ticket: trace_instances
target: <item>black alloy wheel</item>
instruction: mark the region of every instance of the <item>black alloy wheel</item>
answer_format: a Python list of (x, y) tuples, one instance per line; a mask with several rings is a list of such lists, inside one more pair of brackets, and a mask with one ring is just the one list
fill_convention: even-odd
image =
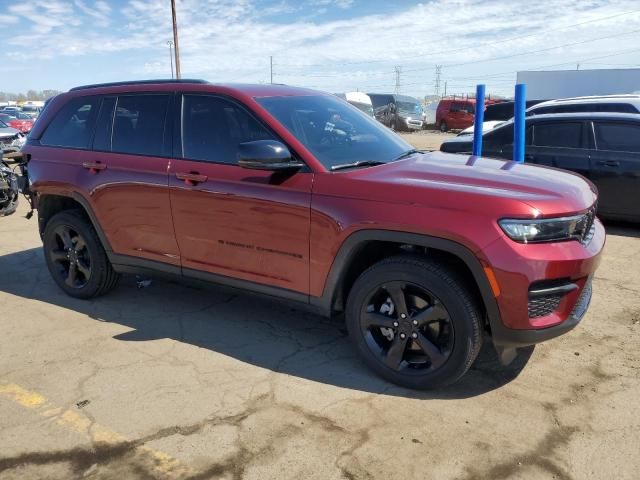
[(67, 294), (76, 298), (87, 299), (102, 295), (113, 289), (117, 284), (120, 276), (113, 268), (99, 237), (88, 217), (80, 210), (66, 210), (52, 216), (46, 223), (43, 234), (43, 242), (44, 254), (47, 266), (56, 284)]
[(482, 344), (482, 308), (477, 299), (469, 290), (467, 280), (450, 265), (425, 256), (406, 254), (386, 258), (372, 265), (357, 278), (348, 294), (345, 311), (345, 318), (350, 338), (367, 366), (387, 380), (407, 388), (426, 389), (452, 384), (466, 373), (476, 358)]
[(384, 284), (370, 292), (361, 312), (360, 321), (361, 332), (371, 352), (389, 368), (407, 374), (438, 370), (450, 356), (454, 342), (455, 334), (449, 313), (437, 297), (424, 287), (403, 281), (392, 281)]
[(54, 238), (57, 248), (51, 249), (48, 253), (53, 264), (59, 276), (69, 288), (80, 289), (86, 286), (90, 279), (91, 275), (91, 259), (87, 247), (86, 241), (81, 234), (76, 231), (71, 227), (66, 225), (59, 225), (54, 230)]

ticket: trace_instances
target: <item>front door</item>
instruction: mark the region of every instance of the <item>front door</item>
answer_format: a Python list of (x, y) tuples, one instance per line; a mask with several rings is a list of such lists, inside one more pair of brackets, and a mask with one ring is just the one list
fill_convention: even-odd
[(176, 234), (182, 257), (183, 272), (187, 275), (203, 277), (203, 273), (227, 277), (286, 289), (307, 295), (309, 290), (309, 240), (311, 191), (313, 174), (309, 171), (286, 174), (241, 168), (237, 164), (238, 143), (255, 140), (275, 139), (274, 135), (243, 107), (232, 100), (215, 95), (185, 94), (182, 98), (182, 112), (177, 159), (172, 163), (169, 173), (170, 195)]
[(591, 156), (591, 178), (598, 188), (599, 194), (599, 211), (606, 215), (617, 216), (630, 219), (640, 219), (640, 125), (636, 123), (598, 121), (594, 122), (595, 146)]

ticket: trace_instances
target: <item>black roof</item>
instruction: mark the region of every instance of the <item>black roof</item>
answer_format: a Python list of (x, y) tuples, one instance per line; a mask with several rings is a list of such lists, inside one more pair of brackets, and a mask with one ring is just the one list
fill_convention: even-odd
[(210, 82), (200, 79), (152, 79), (148, 80), (125, 81), (85, 85), (72, 88), (68, 91), (74, 91), (95, 88), (121, 86), (134, 85), (157, 84), (177, 83), (200, 84), (205, 84)]

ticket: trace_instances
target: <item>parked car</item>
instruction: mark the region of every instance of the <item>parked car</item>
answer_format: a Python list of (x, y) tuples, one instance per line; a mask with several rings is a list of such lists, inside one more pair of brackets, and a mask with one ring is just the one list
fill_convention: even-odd
[[(484, 118), (485, 122), (492, 121), (506, 121), (514, 117), (514, 101), (501, 101), (486, 106), (484, 114)], [(526, 108), (528, 108), (543, 102), (540, 100), (531, 100), (526, 102)]]
[[(640, 115), (611, 113), (537, 114), (526, 119), (526, 133), (525, 162), (551, 166), (578, 172), (590, 180), (597, 186), (599, 193), (598, 213), (604, 217), (640, 222)], [(512, 160), (513, 148), (513, 123), (509, 121), (483, 136), (483, 155)], [(472, 152), (472, 139), (468, 137), (455, 137), (444, 141), (441, 147), (442, 152), (467, 153)]]
[[(483, 124), (483, 134), (491, 130), (504, 123), (503, 121), (484, 121)], [(461, 131), (457, 136), (471, 135), (474, 133), (475, 124)]]
[(474, 124), (476, 99), (458, 98), (443, 98), (439, 103), (436, 112), (436, 127), (444, 132), (450, 129), (464, 129)]
[(589, 183), (573, 173), (526, 164), (505, 169), (503, 161), (487, 159), (470, 166), (467, 156), (419, 152), (387, 128), (333, 95), (281, 85), (216, 85), (197, 80), (155, 81), (80, 86), (52, 99), (24, 145), (27, 195), (35, 200), (47, 267), (58, 286), (70, 296), (87, 300), (114, 289), (121, 273), (156, 271), (223, 284), (284, 299), (327, 316), (344, 311), (349, 335), (364, 361), (384, 378), (410, 388), (428, 388), (454, 382), (470, 368), (488, 331), (504, 363), (514, 358), (517, 347), (537, 343), (565, 333), (580, 323), (591, 297), (591, 281), (605, 242), (605, 231), (594, 215), (597, 194)]
[(20, 112), (22, 111), (21, 107), (15, 106), (6, 106), (1, 109), (0, 108), (0, 112), (13, 115), (15, 113)]
[(20, 150), (20, 148), (24, 145), (26, 138), (19, 130), (11, 127), (2, 121), (0, 119), (0, 154), (4, 153), (8, 153)]
[(23, 133), (28, 133), (32, 128), (34, 123), (34, 119), (27, 115), (20, 112), (15, 112), (10, 114), (0, 113), (0, 120), (7, 124), (11, 127), (16, 129)]
[(423, 123), (424, 121), (423, 128), (427, 125), (436, 125), (436, 114), (438, 102), (432, 102), (428, 104), (423, 108)]
[(368, 95), (372, 102), (376, 119), (386, 126), (393, 130), (408, 131), (418, 130), (422, 129), (423, 123), (423, 113), (422, 108), (418, 100), (410, 96), (391, 94), (381, 94), (369, 93)]
[(612, 95), (610, 96), (599, 96), (581, 97), (552, 100), (539, 103), (527, 109), (526, 115), (533, 115), (557, 113), (603, 112), (634, 113), (640, 113), (640, 95)]
[(347, 101), (371, 117), (375, 117), (372, 102), (370, 97), (366, 94), (362, 92), (348, 92), (344, 94)]
[(36, 118), (42, 110), (44, 106), (36, 105), (23, 105), (22, 108), (22, 113), (26, 114), (31, 116), (31, 118)]

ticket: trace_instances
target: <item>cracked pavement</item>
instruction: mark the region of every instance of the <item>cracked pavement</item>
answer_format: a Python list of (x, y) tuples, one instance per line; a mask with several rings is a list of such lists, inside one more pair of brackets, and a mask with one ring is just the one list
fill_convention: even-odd
[(640, 229), (611, 225), (605, 255), (595, 279), (592, 306), (582, 324), (571, 333), (523, 352), (511, 367), (500, 367), (491, 349), (486, 347), (470, 372), (456, 385), (433, 392), (408, 391), (384, 382), (365, 369), (347, 341), (341, 320), (327, 320), (274, 301), (216, 287), (196, 287), (155, 279), (150, 287), (138, 290), (134, 277), (125, 277), (114, 293), (89, 302), (66, 297), (49, 278), (41, 253), (35, 220), (26, 221), (24, 201), (17, 215), (0, 219), (0, 479), (68, 478), (313, 479), (532, 479), (636, 479), (640, 470), (640, 416), (637, 411), (640, 382)]

